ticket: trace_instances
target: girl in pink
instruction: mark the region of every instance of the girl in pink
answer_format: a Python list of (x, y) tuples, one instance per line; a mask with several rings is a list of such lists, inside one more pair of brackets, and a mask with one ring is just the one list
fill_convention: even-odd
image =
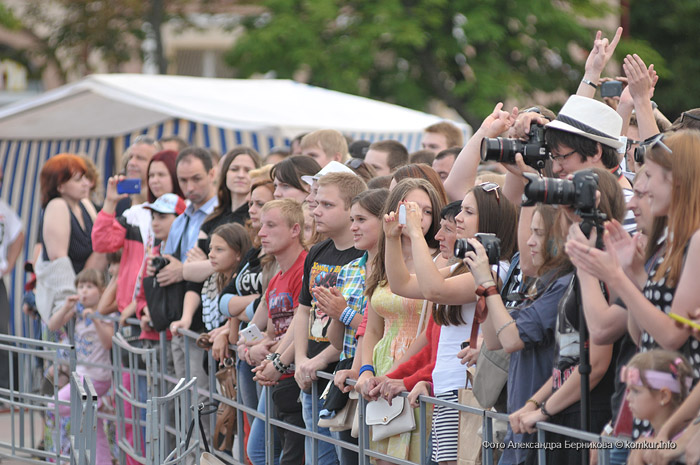
[[(77, 360), (78, 364), (76, 370), (81, 379), (87, 377), (93, 384), (99, 399), (107, 393), (111, 386), (111, 362), (110, 353), (113, 330), (111, 323), (91, 318), (95, 310), (105, 286), (104, 274), (94, 269), (85, 269), (77, 275), (75, 283), (77, 290), (77, 294), (67, 298), (65, 304), (49, 319), (49, 329), (54, 331), (68, 324), (72, 318), (75, 322), (74, 336)], [(112, 459), (108, 441), (104, 431), (103, 420), (98, 419), (97, 428), (96, 465), (111, 465)], [(60, 390), (58, 396), (60, 401), (66, 401), (68, 405), (60, 405), (59, 410), (60, 416), (70, 416), (70, 382)]]

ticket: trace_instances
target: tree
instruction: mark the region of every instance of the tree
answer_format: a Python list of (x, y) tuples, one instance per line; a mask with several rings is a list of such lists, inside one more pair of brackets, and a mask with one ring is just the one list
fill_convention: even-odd
[(665, 61), (665, 65), (659, 72), (660, 78), (655, 91), (654, 100), (659, 103), (660, 108), (672, 121), (685, 110), (700, 106), (697, 97), (700, 93), (700, 80), (696, 78), (700, 73), (700, 43), (692, 32), (700, 21), (700, 1), (673, 0), (662, 2), (647, 0), (636, 0), (630, 4), (630, 34), (644, 43), (651, 44), (658, 53), (639, 53), (647, 64), (654, 63), (658, 70), (658, 61)]
[(227, 61), (242, 77), (271, 72), (280, 79), (306, 75), (310, 84), (387, 101), (422, 110), (432, 98), (440, 99), (453, 108), (472, 126), (477, 126), (498, 100), (515, 97), (522, 102), (535, 90), (575, 89), (582, 74), (582, 63), (592, 42), (593, 34), (580, 19), (597, 18), (610, 11), (607, 2), (593, 3), (588, 0), (479, 0), (383, 0), (379, 2), (324, 0), (263, 0), (267, 13), (246, 22), (247, 32), (227, 55)]

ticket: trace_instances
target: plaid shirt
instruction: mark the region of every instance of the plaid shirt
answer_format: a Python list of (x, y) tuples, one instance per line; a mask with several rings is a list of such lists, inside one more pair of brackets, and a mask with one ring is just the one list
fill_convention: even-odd
[[(350, 262), (342, 267), (337, 277), (336, 285), (345, 299), (349, 308), (355, 310), (358, 315), (363, 315), (367, 305), (367, 300), (364, 294), (365, 286), (365, 268), (368, 255), (366, 252), (363, 256)], [(340, 360), (346, 359), (354, 356), (357, 342), (355, 338), (355, 334), (356, 330), (349, 326), (345, 327), (343, 346), (343, 350), (340, 356)]]

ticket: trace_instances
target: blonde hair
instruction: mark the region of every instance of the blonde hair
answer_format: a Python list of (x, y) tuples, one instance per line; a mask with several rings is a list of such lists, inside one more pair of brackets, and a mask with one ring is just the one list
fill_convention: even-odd
[(95, 269), (89, 268), (84, 268), (76, 277), (74, 283), (76, 287), (81, 283), (90, 283), (96, 286), (102, 291), (105, 287), (105, 277), (103, 273)]
[(644, 372), (648, 370), (661, 372), (670, 374), (678, 381), (680, 389), (680, 393), (671, 392), (672, 396), (671, 401), (676, 409), (687, 398), (689, 391), (685, 380), (693, 378), (692, 368), (684, 356), (677, 352), (673, 351), (659, 349), (655, 349), (645, 352), (637, 353), (627, 364), (628, 367), (633, 367), (639, 369), (640, 373), (640, 380), (645, 388), (655, 391), (659, 390), (650, 386)]
[(339, 131), (332, 129), (322, 129), (310, 133), (306, 135), (301, 139), (300, 146), (302, 150), (307, 148), (320, 147), (329, 158), (333, 158), (337, 154), (341, 154), (341, 161), (345, 161), (349, 158), (347, 141), (343, 135)]
[(297, 223), (300, 227), (299, 241), (302, 246), (305, 246), (303, 230), (304, 232), (304, 223), (305, 223), (303, 210), (301, 204), (293, 199), (286, 198), (269, 201), (265, 204), (261, 210), (261, 215), (274, 209), (279, 209), (282, 216), (290, 229)]
[(366, 183), (357, 175), (349, 173), (330, 173), (319, 178), (318, 183), (319, 188), (324, 186), (335, 185), (338, 189), (339, 194), (344, 203), (345, 210), (349, 209), (351, 205), (352, 199), (367, 189)]

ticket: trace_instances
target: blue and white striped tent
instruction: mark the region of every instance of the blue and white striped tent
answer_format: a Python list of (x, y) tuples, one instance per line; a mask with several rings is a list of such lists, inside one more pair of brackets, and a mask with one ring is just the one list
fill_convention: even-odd
[[(22, 261), (27, 259), (37, 238), (40, 213), (39, 173), (44, 162), (51, 156), (64, 152), (84, 154), (93, 159), (106, 180), (112, 173), (122, 154), (136, 136), (146, 134), (158, 138), (169, 135), (179, 135), (192, 144), (213, 148), (224, 154), (237, 145), (252, 146), (264, 155), (273, 147), (289, 145), (291, 139), (301, 133), (323, 128), (334, 128), (354, 138), (372, 141), (394, 139), (403, 143), (411, 152), (419, 148), (423, 128), (441, 120), (436, 116), (381, 102), (285, 80), (242, 80), (168, 76), (115, 74), (89, 76), (82, 80), (0, 109), (0, 161), (4, 174), (1, 195), (19, 214), (25, 224), (26, 240)], [(25, 277), (22, 267), (18, 266), (8, 286), (12, 305), (18, 315)], [(461, 125), (468, 136), (469, 127)]]

